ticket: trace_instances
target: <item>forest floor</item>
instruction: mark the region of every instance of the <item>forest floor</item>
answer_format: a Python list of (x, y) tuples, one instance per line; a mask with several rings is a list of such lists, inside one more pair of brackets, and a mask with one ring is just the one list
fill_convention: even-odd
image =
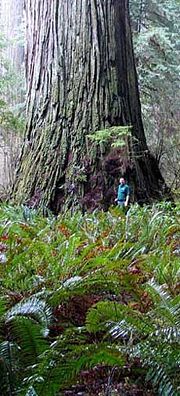
[(162, 203), (141, 208), (136, 205), (132, 205), (126, 216), (119, 208), (110, 208), (108, 212), (96, 212), (89, 214), (71, 213), (61, 214), (56, 218), (50, 213), (45, 218), (40, 212), (23, 207), (0, 206), (0, 369), (2, 374), (0, 378), (1, 395), (44, 396), (64, 395), (69, 396), (116, 396), (153, 396), (157, 395), (168, 396), (178, 395), (179, 389), (178, 371), (180, 356), (179, 350), (180, 300), (179, 295), (180, 245), (179, 204)]

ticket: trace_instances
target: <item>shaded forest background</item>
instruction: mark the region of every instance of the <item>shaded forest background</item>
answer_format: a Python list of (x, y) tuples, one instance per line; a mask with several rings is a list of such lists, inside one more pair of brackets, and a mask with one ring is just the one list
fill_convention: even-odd
[[(174, 190), (178, 191), (180, 182), (179, 155), (179, 110), (178, 106), (179, 100), (179, 40), (178, 36), (179, 24), (179, 1), (154, 1), (135, 0), (130, 2), (131, 21), (133, 34), (136, 64), (138, 75), (143, 119), (146, 137), (148, 145), (158, 162), (166, 183)], [(0, 45), (1, 58), (0, 71), (0, 151), (1, 171), (0, 176), (1, 194), (6, 196), (13, 183), (18, 159), (22, 144), (25, 121), (25, 88), (24, 65), (24, 46), (25, 26), (23, 14), (23, 0), (0, 2), (0, 22), (1, 26)]]

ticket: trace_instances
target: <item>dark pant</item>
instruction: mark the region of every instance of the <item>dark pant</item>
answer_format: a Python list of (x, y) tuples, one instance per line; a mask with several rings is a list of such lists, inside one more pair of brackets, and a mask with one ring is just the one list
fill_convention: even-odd
[(122, 210), (122, 211), (126, 216), (126, 214), (128, 211), (129, 207), (127, 207), (129, 206), (125, 207), (125, 201), (118, 201), (118, 205)]
[(124, 207), (125, 203), (125, 201), (118, 201), (118, 205), (122, 207)]

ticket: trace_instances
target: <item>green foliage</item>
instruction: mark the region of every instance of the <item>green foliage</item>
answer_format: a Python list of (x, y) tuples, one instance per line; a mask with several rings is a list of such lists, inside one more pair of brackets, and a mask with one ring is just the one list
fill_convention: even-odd
[[(22, 133), (24, 129), (24, 116), (22, 113), (24, 106), (22, 102), (22, 98), (25, 94), (24, 90), (25, 88), (23, 72), (22, 71), (18, 73), (14, 70), (14, 66), (11, 64), (11, 60), (7, 59), (6, 51), (9, 44), (6, 38), (1, 33), (0, 38), (0, 55), (1, 59), (0, 76), (0, 125), (4, 131), (9, 132), (7, 131)], [(17, 105), (14, 104), (17, 103)]]
[(144, 313), (138, 312), (140, 311), (116, 302), (100, 302), (90, 310), (87, 316), (87, 329), (91, 332), (97, 332), (104, 329), (108, 326), (110, 329), (110, 333), (114, 339), (118, 340), (118, 350), (122, 353), (127, 353), (131, 359), (139, 359), (147, 370), (147, 380), (151, 380), (159, 395), (175, 395), (176, 379), (176, 374), (179, 366), (180, 354), (178, 350), (179, 346), (180, 326), (180, 299), (176, 297), (172, 298), (163, 287), (157, 286), (154, 282), (150, 282), (146, 288), (151, 299), (151, 309)]
[[(75, 390), (81, 382), (88, 390), (87, 374), (97, 386), (96, 378), (101, 374), (106, 392), (110, 392), (109, 383), (115, 384), (122, 375), (136, 381), (151, 383), (155, 393), (161, 395), (178, 395), (178, 377), (176, 373), (178, 368), (179, 318), (179, 298), (178, 294), (179, 276), (179, 225), (178, 220), (179, 208), (166, 203), (141, 208), (136, 205), (132, 206), (126, 216), (116, 208), (112, 208), (107, 212), (96, 212), (82, 216), (82, 213), (59, 215), (56, 219), (51, 215), (43, 217), (41, 213), (25, 207), (15, 208), (3, 205), (0, 209), (0, 367), (2, 374), (0, 380), (1, 395), (5, 396), (15, 394), (25, 395), (48, 396), (62, 394), (73, 385)], [(102, 385), (97, 385), (101, 387), (93, 389), (94, 394), (102, 393)], [(131, 365), (131, 375), (128, 369)]]
[(115, 126), (101, 130), (99, 130), (94, 133), (90, 135), (87, 136), (93, 141), (100, 144), (103, 143), (110, 143), (112, 147), (122, 147), (126, 145), (127, 143), (126, 139), (127, 139), (128, 136), (131, 136), (131, 131), (130, 133), (131, 127), (127, 126)]
[(144, 122), (145, 130), (148, 144), (151, 150), (155, 155), (160, 164), (163, 174), (170, 185), (178, 188), (180, 180), (179, 171), (179, 110), (178, 106), (179, 100), (179, 65), (180, 61), (179, 52), (179, 23), (180, 19), (179, 6), (179, 2), (172, 0), (162, 0), (157, 3), (155, 0), (136, 0), (131, 2), (131, 7), (132, 25), (134, 33), (134, 44), (136, 61)]
[(146, 286), (152, 301), (152, 308), (146, 313), (140, 316), (139, 312), (129, 312), (129, 316), (122, 318), (120, 315), (120, 321), (113, 324), (110, 331), (113, 337), (120, 339), (126, 337), (127, 346), (125, 348), (132, 358), (139, 358), (145, 367), (148, 368), (147, 373), (147, 380), (151, 380), (160, 395), (176, 395), (176, 375), (173, 374), (178, 370), (180, 359), (180, 354), (178, 350), (179, 346), (180, 326), (180, 299), (176, 297), (172, 298), (166, 291), (164, 287), (160, 287), (152, 282)]
[(22, 116), (18, 116), (18, 118), (12, 110), (10, 110), (9, 106), (4, 100), (0, 100), (0, 126), (5, 130), (10, 130), (16, 132), (22, 133), (24, 129), (24, 120)]

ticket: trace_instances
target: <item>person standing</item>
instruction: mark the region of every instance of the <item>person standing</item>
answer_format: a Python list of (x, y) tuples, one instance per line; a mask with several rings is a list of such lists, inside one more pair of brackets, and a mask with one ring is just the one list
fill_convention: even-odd
[(128, 184), (126, 184), (125, 180), (122, 176), (120, 179), (120, 183), (118, 187), (118, 189), (117, 198), (115, 200), (118, 204), (119, 206), (127, 208), (128, 206), (130, 195), (130, 190)]

